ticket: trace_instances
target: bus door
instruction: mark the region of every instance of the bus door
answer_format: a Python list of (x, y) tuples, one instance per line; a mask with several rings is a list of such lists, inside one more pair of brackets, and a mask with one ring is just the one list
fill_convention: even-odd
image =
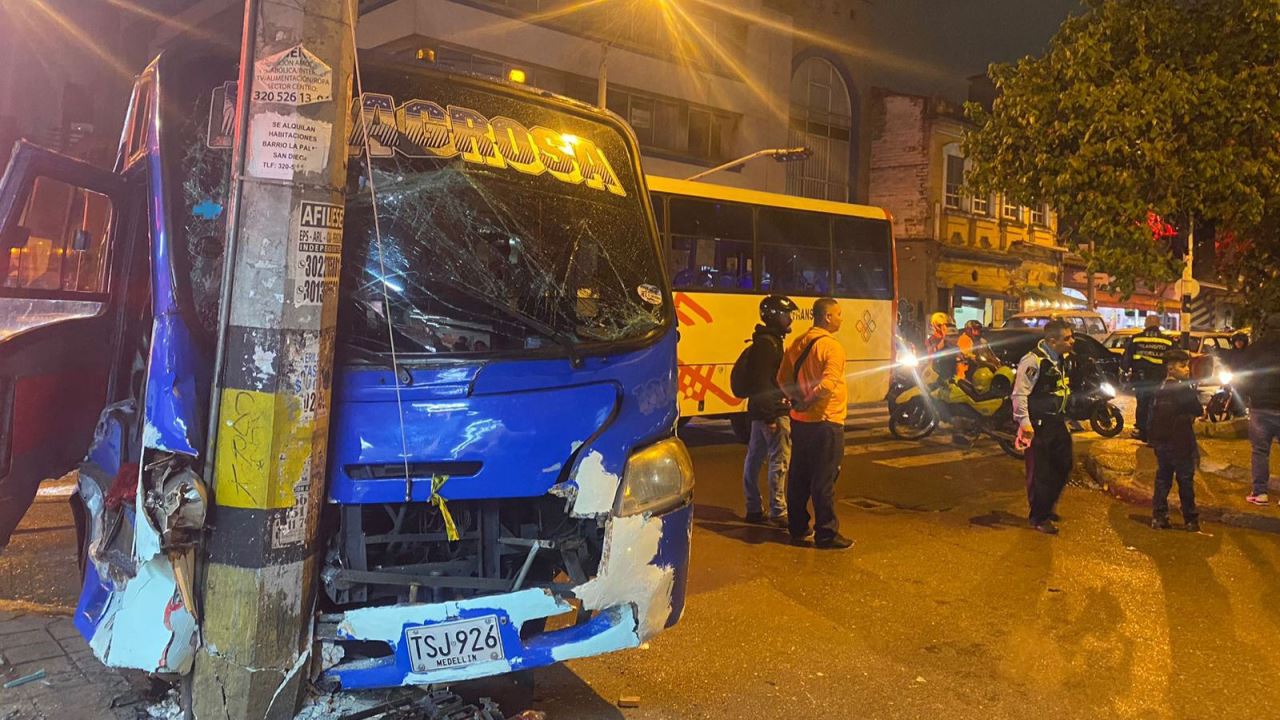
[(33, 498), (40, 480), (65, 474), (83, 457), (106, 399), (114, 356), (118, 313), (111, 312), (124, 288), (111, 279), (111, 265), (118, 260), (117, 210), (123, 206), (126, 185), (119, 175), (20, 141), (0, 182), (0, 514), (0, 547)]

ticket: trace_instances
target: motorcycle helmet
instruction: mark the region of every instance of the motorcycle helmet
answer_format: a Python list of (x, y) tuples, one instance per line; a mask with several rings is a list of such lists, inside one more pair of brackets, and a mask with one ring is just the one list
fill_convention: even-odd
[(934, 327), (943, 326), (944, 328), (948, 325), (950, 320), (946, 313), (940, 312), (935, 312), (930, 317), (930, 324)]
[(966, 334), (975, 335), (980, 335), (983, 327), (981, 322), (975, 319), (966, 322), (964, 326), (964, 330)]
[(767, 327), (785, 332), (790, 330), (792, 320), (792, 314), (800, 309), (790, 298), (780, 295), (770, 295), (761, 300), (759, 307), (760, 321)]
[[(1235, 332), (1230, 338), (1230, 344), (1233, 349), (1243, 349), (1248, 347), (1249, 343), (1249, 337), (1247, 333), (1241, 332)], [(1238, 348), (1237, 343), (1241, 343)]]
[(990, 390), (995, 374), (989, 367), (979, 367), (972, 373), (972, 384), (975, 390), (980, 394), (985, 394)]

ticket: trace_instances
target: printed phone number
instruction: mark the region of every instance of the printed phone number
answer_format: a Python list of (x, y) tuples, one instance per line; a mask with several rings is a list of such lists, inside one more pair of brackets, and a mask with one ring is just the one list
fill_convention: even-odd
[(267, 102), (297, 104), (308, 104), (328, 100), (329, 96), (318, 96), (313, 93), (296, 91), (273, 91), (253, 90), (253, 98), (254, 102)]

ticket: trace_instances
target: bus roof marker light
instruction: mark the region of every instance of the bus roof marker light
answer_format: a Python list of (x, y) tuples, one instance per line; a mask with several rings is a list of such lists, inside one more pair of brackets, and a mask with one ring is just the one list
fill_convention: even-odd
[(518, 68), (511, 68), (507, 74), (507, 79), (511, 82), (519, 84), (525, 84), (527, 80), (527, 75), (525, 70)]

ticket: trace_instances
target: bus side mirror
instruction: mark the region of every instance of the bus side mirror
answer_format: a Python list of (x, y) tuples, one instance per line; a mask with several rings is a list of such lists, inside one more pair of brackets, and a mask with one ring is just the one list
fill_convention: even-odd
[(92, 241), (91, 235), (88, 230), (81, 228), (76, 230), (72, 239), (71, 249), (77, 251), (86, 251), (91, 247)]
[(20, 249), (26, 247), (30, 236), (30, 231), (27, 227), (19, 225), (14, 225), (3, 232), (0, 236), (0, 251), (6, 251), (16, 248)]

